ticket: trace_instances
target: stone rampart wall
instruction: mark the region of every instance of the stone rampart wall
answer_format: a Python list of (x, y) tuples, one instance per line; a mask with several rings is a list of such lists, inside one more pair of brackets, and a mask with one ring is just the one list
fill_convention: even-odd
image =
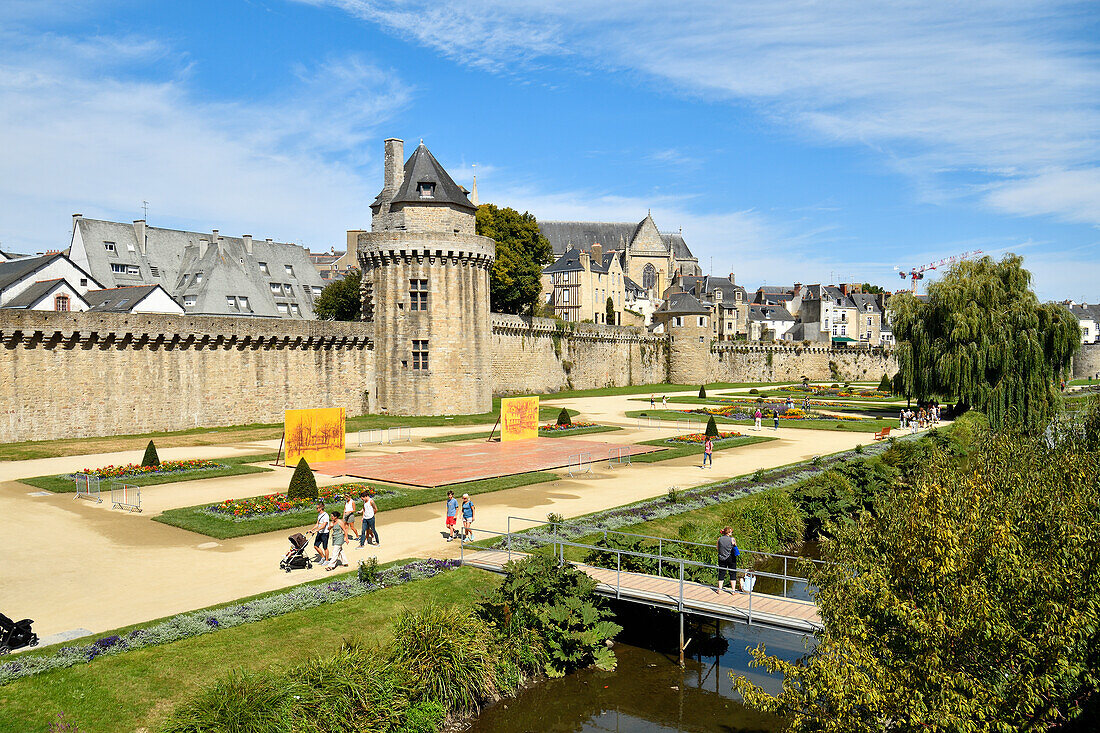
[(515, 316), (493, 313), (491, 319), (493, 348), (492, 369), (495, 394), (512, 394), (659, 383), (667, 380), (667, 339), (646, 334), (642, 329), (579, 323), (571, 328), (563, 328), (556, 320)]
[[(899, 369), (893, 352), (877, 348), (848, 348), (832, 349), (820, 346), (718, 345), (712, 349), (710, 382), (799, 381), (804, 375), (812, 380), (880, 380), (883, 374), (893, 376)], [(831, 365), (835, 365), (836, 375)]]
[(372, 345), (364, 325), (353, 323), (181, 316), (27, 312), (0, 309), (0, 442), (6, 442), (178, 430), (199, 427), (282, 422), (284, 409), (315, 407), (344, 407), (350, 416), (368, 412), (373, 379)]
[(1075, 379), (1092, 377), (1096, 377), (1100, 372), (1100, 344), (1084, 344), (1074, 358), (1072, 368), (1072, 374)]

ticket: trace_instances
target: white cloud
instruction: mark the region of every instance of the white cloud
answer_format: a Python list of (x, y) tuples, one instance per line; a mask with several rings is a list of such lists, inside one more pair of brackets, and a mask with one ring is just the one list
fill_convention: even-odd
[[(555, 64), (585, 73), (593, 68), (641, 72), (666, 88), (750, 104), (815, 140), (863, 144), (888, 153), (885, 159), (917, 177), (933, 199), (945, 196), (938, 186), (962, 194), (945, 174), (957, 172), (982, 176), (994, 183), (1071, 171), (1100, 160), (1100, 64), (1095, 40), (1081, 40), (1082, 29), (1095, 23), (1095, 6), (1070, 1), (986, 0), (964, 3), (910, 1), (870, 4), (860, 0), (808, 3), (803, 0), (703, 1), (678, 5), (656, 0), (611, 0), (597, 4), (583, 0), (564, 0), (551, 4), (529, 0), (471, 0), (443, 10), (428, 0), (302, 0), (337, 7), (475, 67), (511, 74), (538, 65)], [(1047, 197), (1041, 212), (1100, 223), (1100, 217), (1064, 188), (1044, 184)], [(1014, 214), (1038, 213), (1025, 201), (1006, 195), (988, 199), (991, 205)]]
[(1054, 170), (1043, 172), (1033, 177), (1002, 185), (988, 194), (987, 201), (994, 207), (1007, 212), (1035, 215), (1052, 214), (1069, 221), (1100, 224), (1100, 167), (1074, 170)]
[[(410, 94), (392, 72), (381, 70), (356, 57), (332, 59), (314, 68), (289, 69), (279, 97), (227, 102), (203, 97), (188, 84), (187, 62), (161, 45), (138, 38), (77, 40), (42, 36), (25, 45), (13, 34), (2, 34), (0, 42), (0, 126), (0, 236), (6, 248), (33, 251), (66, 246), (69, 213), (120, 219), (139, 218), (142, 200), (149, 200), (151, 224), (209, 228), (303, 242), (322, 249), (343, 243), (346, 229), (369, 224), (369, 203), (376, 192), (368, 182), (381, 178), (356, 156), (378, 125), (407, 104)], [(144, 66), (169, 56), (168, 71), (155, 81), (130, 77), (130, 64)], [(103, 60), (110, 58), (113, 65), (105, 72)]]

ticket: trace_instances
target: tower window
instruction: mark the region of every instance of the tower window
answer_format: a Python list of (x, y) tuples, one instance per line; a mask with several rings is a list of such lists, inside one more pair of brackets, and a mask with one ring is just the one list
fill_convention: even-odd
[(410, 279), (410, 310), (415, 311), (428, 311), (428, 279)]
[(428, 340), (412, 340), (412, 358), (414, 370), (428, 370)]
[(419, 198), (424, 199), (434, 199), (435, 183), (431, 182), (419, 182), (417, 188)]

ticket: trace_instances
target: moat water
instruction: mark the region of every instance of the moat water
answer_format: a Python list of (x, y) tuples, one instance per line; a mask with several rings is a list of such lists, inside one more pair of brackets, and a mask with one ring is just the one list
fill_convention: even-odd
[[(676, 614), (626, 603), (613, 603), (618, 623), (625, 628), (614, 644), (619, 666), (612, 673), (590, 669), (563, 678), (545, 681), (508, 700), (486, 708), (469, 729), (473, 733), (594, 733), (608, 731), (651, 733), (678, 731), (705, 733), (763, 733), (782, 729), (782, 720), (744, 707), (735, 688), (730, 673), (742, 675), (771, 694), (781, 691), (782, 679), (750, 665), (752, 658), (748, 650), (764, 643), (768, 653), (793, 662), (809, 653), (813, 639), (802, 635), (738, 623), (720, 623), (688, 616), (685, 635), (691, 639), (685, 657), (685, 668), (680, 669), (678, 653), (679, 628)], [(788, 587), (789, 596), (807, 598), (805, 587)], [(816, 546), (803, 547), (803, 555), (816, 556)], [(757, 588), (766, 589), (762, 578)]]

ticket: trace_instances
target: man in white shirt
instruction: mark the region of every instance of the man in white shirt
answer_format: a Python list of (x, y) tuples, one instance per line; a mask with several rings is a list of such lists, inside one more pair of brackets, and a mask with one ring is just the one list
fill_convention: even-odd
[(317, 553), (317, 561), (327, 562), (329, 558), (328, 546), (329, 530), (331, 519), (326, 511), (323, 503), (318, 503), (317, 508), (317, 520), (314, 528), (312, 531), (315, 535), (314, 546)]
[(359, 548), (364, 547), (364, 543), (373, 535), (373, 540), (372, 544), (379, 545), (379, 541), (375, 522), (376, 522), (377, 506), (369, 492), (363, 492), (362, 498), (363, 500), (362, 523), (359, 539)]

